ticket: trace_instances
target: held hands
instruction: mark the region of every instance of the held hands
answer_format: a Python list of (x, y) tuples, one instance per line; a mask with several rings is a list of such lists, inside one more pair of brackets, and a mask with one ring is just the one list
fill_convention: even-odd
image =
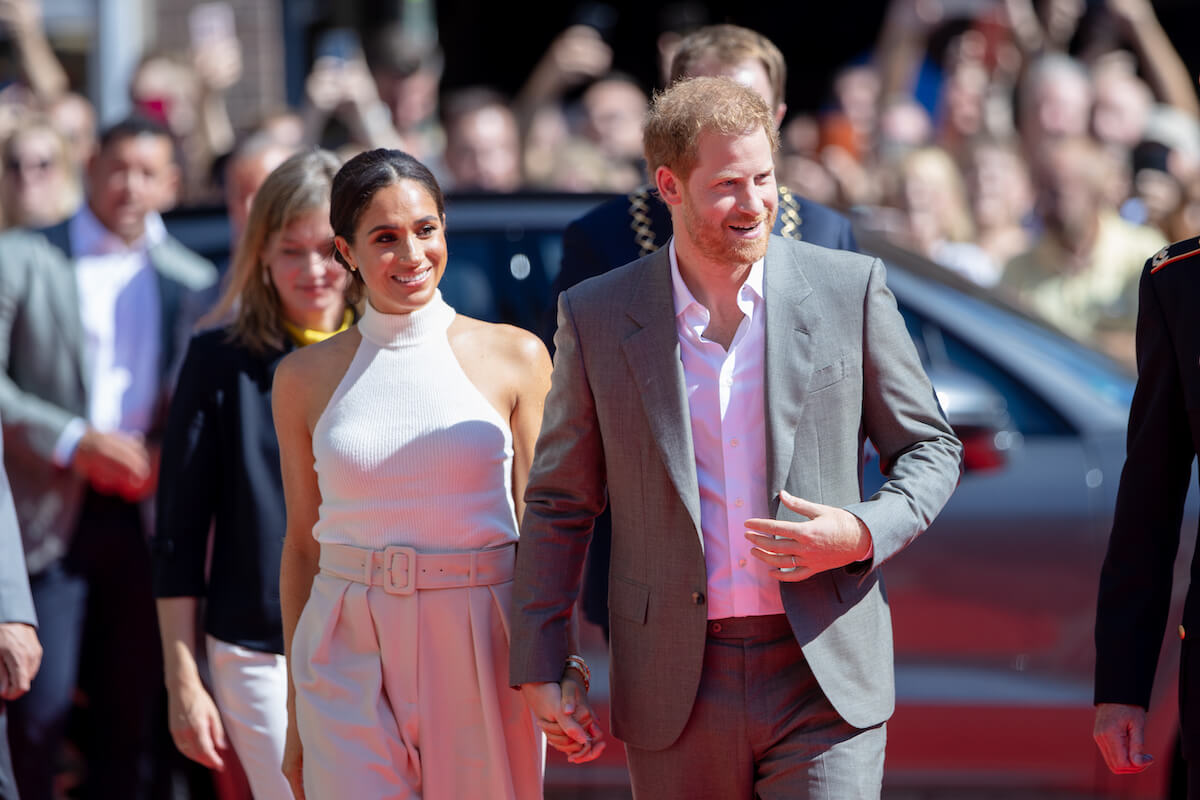
[(39, 667), (42, 656), (42, 649), (34, 627), (24, 623), (0, 623), (0, 700), (15, 700), (29, 690), (31, 682)]
[(225, 767), (220, 752), (229, 748), (218, 710), (208, 692), (196, 681), (181, 685), (169, 687), (169, 728), (172, 738), (180, 752), (195, 762), (218, 771)]
[(782, 581), (802, 581), (820, 572), (841, 567), (867, 557), (872, 548), (872, 540), (866, 524), (845, 509), (809, 502), (781, 490), (780, 500), (788, 509), (809, 518), (805, 523), (756, 518), (745, 521), (746, 537), (755, 546), (751, 553), (772, 568), (772, 575)]
[(1143, 752), (1146, 711), (1139, 706), (1111, 703), (1102, 703), (1097, 705), (1093, 736), (1110, 770), (1117, 774), (1129, 774), (1141, 772), (1153, 763), (1154, 757)]
[(566, 755), (569, 762), (579, 764), (594, 760), (602, 754), (606, 746), (604, 736), (587, 701), (586, 691), (569, 669), (561, 682), (528, 683), (521, 685), (520, 689), (539, 726), (546, 735), (549, 744)]

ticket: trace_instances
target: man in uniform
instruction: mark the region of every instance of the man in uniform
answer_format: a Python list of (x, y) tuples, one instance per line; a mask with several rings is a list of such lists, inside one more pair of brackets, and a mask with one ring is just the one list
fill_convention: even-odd
[[(1172, 578), (1192, 464), (1200, 450), (1200, 320), (1195, 308), (1200, 292), (1200, 237), (1167, 246), (1145, 264), (1140, 281), (1136, 336), (1138, 380), (1129, 416), (1126, 460), (1119, 487), (1114, 522), (1102, 571), (1096, 624), (1095, 739), (1111, 771), (1120, 774), (1141, 772), (1155, 760), (1143, 750), (1147, 711), (1170, 606)], [(1183, 639), (1179, 691), (1183, 754), (1187, 764), (1188, 798), (1200, 798), (1200, 662), (1191, 651), (1195, 631), (1200, 633), (1200, 596), (1192, 585), (1186, 601), (1179, 635)], [(1200, 562), (1193, 560), (1192, 574)]]
[[(543, 322), (543, 338), (553, 353), (555, 308), (559, 294), (580, 282), (655, 252), (671, 238), (672, 224), (668, 206), (658, 198), (649, 184), (626, 196), (607, 201), (570, 224), (564, 232), (562, 264), (550, 292), (551, 301)], [(768, 38), (752, 30), (727, 23), (702, 27), (683, 38), (671, 62), (670, 81), (699, 76), (731, 78), (758, 92), (771, 108), (778, 128), (786, 113), (785, 94), (786, 65), (782, 53)], [(773, 233), (834, 249), (855, 250), (856, 245), (849, 221), (832, 210), (798, 196), (782, 185), (778, 187), (778, 212)], [(598, 518), (585, 573), (582, 606), (587, 619), (608, 631), (607, 587), (611, 517), (607, 511)]]

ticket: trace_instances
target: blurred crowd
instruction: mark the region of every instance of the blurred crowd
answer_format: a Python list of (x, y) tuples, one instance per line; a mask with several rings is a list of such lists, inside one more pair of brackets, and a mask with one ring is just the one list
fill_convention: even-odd
[[(995, 286), (1071, 334), (1097, 342), (1122, 359), (1131, 360), (1136, 273), (1148, 254), (1200, 230), (1200, 110), (1195, 83), (1147, 0), (892, 0), (874, 48), (838, 67), (821, 108), (787, 110), (779, 162), (779, 181), (800, 195), (841, 211), (978, 284)], [(278, 109), (241, 131), (231, 123), (226, 94), (242, 77), (242, 48), (231, 28), (194, 40), (190, 53), (148, 51), (133, 72), (128, 94), (136, 110), (167, 125), (176, 139), (183, 180), (168, 204), (224, 201), (244, 206), (255, 175), (301, 147), (320, 144), (346, 156), (372, 146), (398, 146), (428, 164), (449, 190), (505, 192), (533, 189), (628, 192), (645, 183), (640, 128), (651, 88), (614, 69), (614, 53), (605, 36), (617, 11), (593, 4), (555, 37), (514, 96), (486, 84), (443, 86), (444, 54), (436, 42), (396, 24), (382, 26), (365, 40), (349, 29), (332, 29), (317, 38), (302, 107)], [(96, 118), (88, 99), (72, 91), (42, 29), (37, 0), (0, 0), (0, 23), (10, 30), (21, 74), (0, 92), (0, 214), (4, 226), (42, 226), (67, 217), (79, 202), (82, 168), (95, 145)], [(660, 86), (678, 36), (710, 21), (700, 5), (676, 4), (659, 18)]]

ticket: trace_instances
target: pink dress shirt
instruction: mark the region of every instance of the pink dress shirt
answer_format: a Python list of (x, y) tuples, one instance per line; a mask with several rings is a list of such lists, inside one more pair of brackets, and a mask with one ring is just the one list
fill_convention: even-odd
[(702, 536), (707, 572), (709, 619), (784, 613), (778, 580), (770, 575), (768, 566), (750, 554), (751, 545), (744, 537), (744, 520), (770, 516), (764, 409), (765, 308), (763, 293), (763, 260), (755, 262), (738, 295), (738, 306), (745, 315), (727, 351), (718, 343), (702, 337), (710, 318), (708, 310), (695, 299), (680, 275), (673, 238), (669, 246), (676, 323), (688, 400), (700, 498)]

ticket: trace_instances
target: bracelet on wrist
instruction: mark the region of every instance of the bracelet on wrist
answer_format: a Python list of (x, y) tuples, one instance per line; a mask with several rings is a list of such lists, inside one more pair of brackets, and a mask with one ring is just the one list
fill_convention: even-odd
[(580, 674), (585, 692), (590, 691), (590, 682), (591, 674), (588, 666), (582, 656), (575, 654), (571, 654), (566, 658), (566, 662), (564, 668), (564, 675), (567, 669), (574, 669)]

